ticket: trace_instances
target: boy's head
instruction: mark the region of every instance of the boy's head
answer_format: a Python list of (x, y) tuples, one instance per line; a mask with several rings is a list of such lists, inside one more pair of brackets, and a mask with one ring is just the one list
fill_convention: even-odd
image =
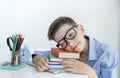
[(72, 18), (68, 17), (58, 17), (57, 19), (53, 21), (53, 22), (50, 26), (48, 32), (48, 39), (50, 40), (54, 40), (54, 37), (59, 28), (64, 25), (67, 24), (71, 26), (76, 25), (76, 23)]
[(74, 20), (69, 17), (60, 17), (58, 18), (54, 21), (53, 22), (50, 26), (48, 33), (48, 36), (49, 40), (53, 40), (57, 43), (56, 47), (67, 50), (72, 51), (76, 51), (81, 52), (83, 49), (85, 45), (83, 44), (85, 44), (84, 40), (85, 42), (84, 35), (84, 29), (82, 25), (80, 25), (76, 24)]

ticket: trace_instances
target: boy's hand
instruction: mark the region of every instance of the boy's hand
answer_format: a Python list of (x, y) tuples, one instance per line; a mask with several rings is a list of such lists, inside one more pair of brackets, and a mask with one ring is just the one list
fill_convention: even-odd
[(88, 75), (89, 78), (98, 78), (95, 72), (91, 67), (79, 60), (73, 59), (63, 59), (61, 62), (62, 66), (64, 67), (65, 71), (68, 71), (81, 74), (85, 74)]
[(70, 71), (76, 73), (84, 74), (87, 73), (87, 72), (89, 68), (87, 65), (82, 62), (75, 59), (63, 59), (61, 62), (62, 66), (64, 67), (65, 71)]
[(51, 68), (48, 64), (48, 58), (44, 57), (45, 56), (36, 55), (34, 58), (35, 63), (36, 67), (36, 69), (39, 73), (40, 72), (47, 70)]

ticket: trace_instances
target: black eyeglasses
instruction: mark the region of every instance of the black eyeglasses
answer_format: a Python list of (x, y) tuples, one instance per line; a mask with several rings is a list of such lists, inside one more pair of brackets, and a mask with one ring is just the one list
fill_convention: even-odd
[(68, 30), (63, 38), (59, 41), (58, 42), (56, 46), (57, 47), (61, 49), (65, 49), (66, 48), (68, 44), (67, 40), (71, 40), (75, 38), (77, 34), (76, 30), (74, 28), (78, 26), (75, 26), (77, 25), (73, 26)]

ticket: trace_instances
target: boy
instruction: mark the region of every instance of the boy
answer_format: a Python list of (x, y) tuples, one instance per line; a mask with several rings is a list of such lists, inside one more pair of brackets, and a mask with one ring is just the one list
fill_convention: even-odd
[[(48, 36), (49, 40), (54, 40), (57, 44), (56, 46), (61, 49), (67, 50), (70, 51), (76, 51), (80, 53), (80, 59), (64, 59), (60, 62), (62, 66), (63, 66), (65, 71), (69, 71), (74, 73), (83, 74), (89, 75), (87, 76), (90, 78), (113, 78), (114, 73), (115, 69), (118, 65), (118, 58), (116, 53), (110, 46), (95, 39), (89, 36), (85, 35), (84, 34), (84, 28), (83, 26), (76, 23), (72, 18), (68, 17), (59, 17), (51, 24), (48, 32)], [(34, 55), (33, 53), (33, 58), (35, 65), (36, 63), (36, 68), (39, 72), (47, 70), (51, 68), (48, 64), (48, 58), (42, 54), (40, 53), (35, 53)]]

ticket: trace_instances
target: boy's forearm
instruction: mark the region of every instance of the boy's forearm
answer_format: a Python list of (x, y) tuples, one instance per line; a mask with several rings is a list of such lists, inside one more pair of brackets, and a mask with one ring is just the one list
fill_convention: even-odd
[(88, 73), (87, 71), (88, 78), (98, 78), (97, 74), (95, 72), (92, 68), (89, 68)]

